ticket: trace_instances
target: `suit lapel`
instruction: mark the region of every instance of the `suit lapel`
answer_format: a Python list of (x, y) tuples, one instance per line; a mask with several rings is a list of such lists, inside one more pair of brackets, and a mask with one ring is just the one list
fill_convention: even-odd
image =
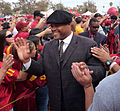
[(97, 32), (94, 39), (95, 43), (96, 41), (98, 45), (100, 38)]
[(72, 39), (69, 45), (63, 54), (60, 60), (60, 62), (63, 61), (62, 68), (64, 66), (69, 59), (73, 52), (73, 50), (74, 52), (77, 46), (77, 37), (73, 35)]
[(55, 57), (55, 59), (57, 60), (58, 66), (59, 64), (59, 52), (58, 48), (59, 44), (58, 42), (60, 41), (56, 40), (55, 41), (53, 45), (53, 53)]

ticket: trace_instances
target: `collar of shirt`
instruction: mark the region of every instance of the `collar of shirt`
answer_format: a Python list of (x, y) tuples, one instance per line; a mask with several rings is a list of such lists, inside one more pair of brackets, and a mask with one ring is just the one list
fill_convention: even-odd
[[(64, 53), (66, 49), (70, 43), (73, 35), (73, 32), (71, 32), (71, 34), (63, 40), (64, 44), (63, 47), (63, 51)], [(61, 41), (62, 40), (59, 40), (59, 44)], [(60, 47), (59, 46), (59, 48), (60, 48)]]

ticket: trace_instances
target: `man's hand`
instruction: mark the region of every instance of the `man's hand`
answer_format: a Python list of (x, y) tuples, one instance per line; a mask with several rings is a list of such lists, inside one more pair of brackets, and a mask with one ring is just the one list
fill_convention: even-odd
[(74, 77), (81, 85), (83, 85), (84, 88), (86, 88), (90, 87), (92, 83), (92, 79), (91, 75), (93, 72), (94, 71), (89, 71), (87, 65), (83, 62), (79, 62), (81, 63), (73, 63), (72, 66), (72, 70), (71, 70)]
[(29, 44), (28, 42), (27, 44), (23, 38), (18, 38), (16, 39), (16, 43), (14, 43), (14, 45), (17, 51), (19, 59), (24, 63), (26, 63), (30, 61), (30, 55)]

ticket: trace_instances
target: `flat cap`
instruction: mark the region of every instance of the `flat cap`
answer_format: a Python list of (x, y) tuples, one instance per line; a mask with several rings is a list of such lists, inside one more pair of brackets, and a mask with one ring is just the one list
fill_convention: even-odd
[(55, 10), (47, 19), (47, 24), (67, 24), (72, 22), (72, 14), (66, 11), (60, 10)]

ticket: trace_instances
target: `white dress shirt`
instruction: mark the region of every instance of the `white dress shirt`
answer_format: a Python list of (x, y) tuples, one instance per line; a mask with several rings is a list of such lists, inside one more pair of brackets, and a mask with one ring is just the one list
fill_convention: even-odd
[[(71, 32), (71, 34), (62, 41), (64, 42), (63, 49), (63, 53), (64, 53), (71, 41), (73, 34), (73, 32)], [(30, 61), (24, 64), (23, 64), (26, 70), (28, 70), (31, 64), (31, 59), (30, 57)], [(61, 41), (62, 40), (59, 40), (59, 44)], [(60, 48), (60, 47), (59, 46), (59, 48)]]
[[(64, 42), (63, 47), (63, 53), (64, 53), (71, 41), (73, 34), (73, 32), (71, 32), (71, 34), (63, 40), (60, 40), (59, 41), (59, 45), (61, 41), (63, 41)], [(60, 50), (60, 45), (59, 48)]]

